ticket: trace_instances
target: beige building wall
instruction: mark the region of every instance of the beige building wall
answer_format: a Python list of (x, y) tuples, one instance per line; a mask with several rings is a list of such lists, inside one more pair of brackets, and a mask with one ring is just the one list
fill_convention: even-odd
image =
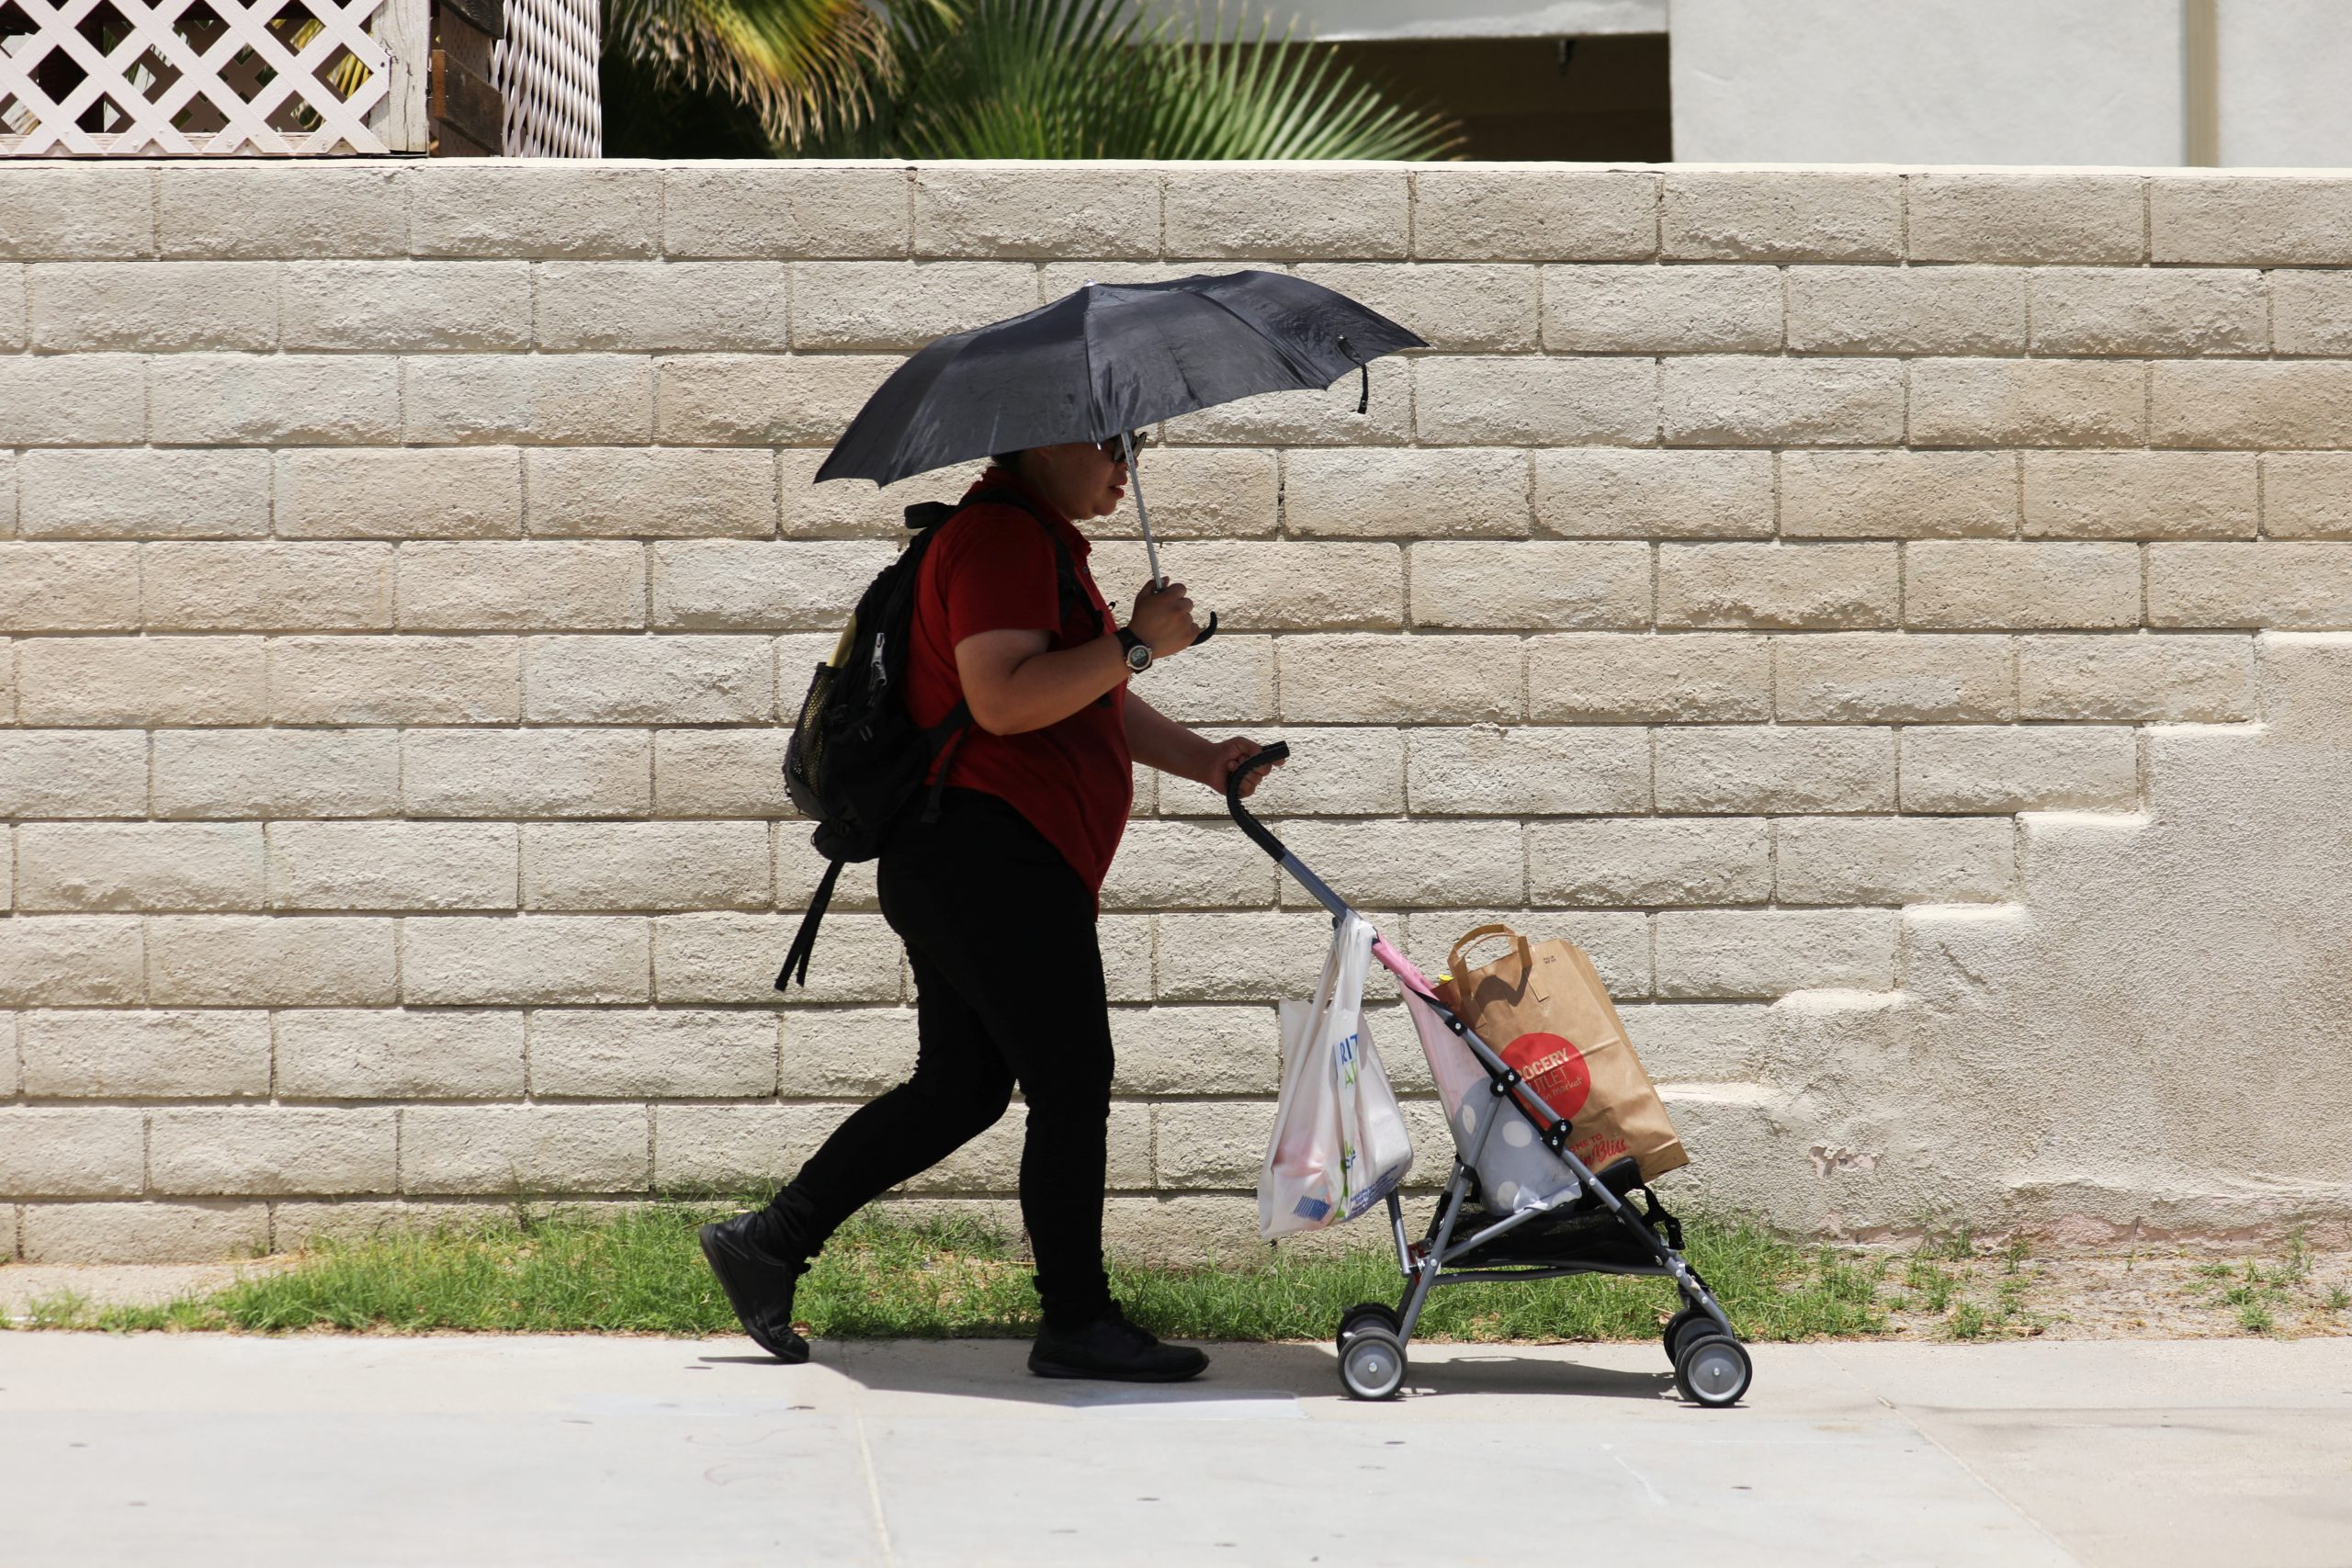
[[(1802, 1230), (1858, 1233), (1942, 1221), (2202, 1230), (2352, 1216), (2352, 175), (1448, 167), (444, 164), (35, 165), (0, 177), (0, 1257), (203, 1258), (537, 1194), (606, 1199), (775, 1179), (911, 1059), (912, 998), (865, 872), (847, 876), (801, 999), (779, 1007), (768, 983), (819, 868), (778, 788), (781, 724), (911, 500), (956, 494), (960, 474), (874, 491), (808, 482), (826, 443), (907, 350), (1083, 283), (1249, 265), (1293, 268), (1389, 310), (1436, 345), (1376, 366), (1368, 415), (1350, 385), (1176, 420), (1144, 470), (1170, 565), (1228, 630), (1145, 677), (1151, 701), (1213, 731), (1287, 739), (1296, 761), (1261, 799), (1295, 849), (1427, 965), (1494, 913), (1591, 949), (1696, 1156), (1677, 1191)], [(1273, 1003), (1310, 987), (1328, 926), (1195, 785), (1146, 780), (1102, 922), (1122, 1065), (1111, 1128), (1114, 1235), (1164, 1252), (1243, 1244), (1278, 1071)], [(908, 1195), (1003, 1205), (1015, 1179), (1019, 1113)], [(1104, 525), (1096, 565), (1115, 592), (1142, 574), (1126, 518)], [(1400, 1080), (1427, 1092), (1410, 1034), (1390, 1010), (1374, 1026)], [(1424, 1179), (1441, 1174), (1442, 1132), (1419, 1100)]]

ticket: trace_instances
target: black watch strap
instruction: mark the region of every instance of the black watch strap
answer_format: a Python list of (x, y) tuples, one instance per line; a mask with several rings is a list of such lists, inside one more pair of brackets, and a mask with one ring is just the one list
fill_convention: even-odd
[(1121, 645), (1123, 655), (1128, 661), (1131, 668), (1135, 667), (1133, 658), (1135, 651), (1139, 649), (1145, 649), (1147, 664), (1151, 657), (1147, 643), (1129, 627), (1122, 626), (1114, 629)]

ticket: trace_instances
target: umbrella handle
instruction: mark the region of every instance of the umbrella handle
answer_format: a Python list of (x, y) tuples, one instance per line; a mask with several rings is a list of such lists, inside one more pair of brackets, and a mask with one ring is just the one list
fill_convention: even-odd
[(1200, 630), (1188, 647), (1196, 647), (1211, 638), (1216, 633), (1218, 618), (1216, 613), (1212, 611), (1207, 626)]

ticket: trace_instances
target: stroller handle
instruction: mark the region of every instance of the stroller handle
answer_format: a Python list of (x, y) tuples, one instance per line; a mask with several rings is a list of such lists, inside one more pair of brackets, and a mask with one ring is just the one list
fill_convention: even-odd
[(1241, 788), (1252, 773), (1288, 758), (1291, 750), (1285, 742), (1277, 742), (1246, 760), (1234, 769), (1225, 784), (1227, 808), (1237, 823), (1250, 838), (1277, 862), (1284, 860), (1288, 852), (1278, 838), (1260, 822), (1242, 803)]

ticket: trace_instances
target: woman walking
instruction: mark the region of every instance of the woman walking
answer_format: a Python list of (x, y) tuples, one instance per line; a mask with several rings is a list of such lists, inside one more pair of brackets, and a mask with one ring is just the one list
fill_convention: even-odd
[[(919, 1050), (913, 1077), (850, 1116), (766, 1208), (702, 1228), (703, 1250), (749, 1336), (782, 1361), (805, 1361), (809, 1348), (791, 1325), (794, 1286), (828, 1237), (864, 1204), (942, 1159), (1001, 1119), (1017, 1083), (1028, 1110), (1019, 1190), (1044, 1322), (1028, 1363), (1039, 1375), (1180, 1382), (1207, 1366), (1201, 1351), (1164, 1344), (1125, 1320), (1102, 1268), (1102, 1224), (1113, 1050), (1096, 925), (1100, 889), (1129, 816), (1134, 761), (1222, 791), (1237, 763), (1262, 749), (1247, 739), (1213, 742), (1164, 716), (1126, 688), (1131, 676), (1190, 646), (1199, 633), (1182, 583), (1139, 593), (1128, 626), (1116, 627), (1085, 563), (1091, 547), (1071, 522), (1114, 512), (1129, 480), (1120, 438), (1001, 454), (938, 536), (920, 569), (907, 670), (907, 708), (917, 726), (936, 724), (964, 700), (974, 725), (944, 756), (947, 772), (937, 814), (909, 812), (884, 843), (877, 870), (881, 911), (907, 947), (917, 988)], [(971, 500), (991, 491), (1014, 492), (1021, 503)]]

